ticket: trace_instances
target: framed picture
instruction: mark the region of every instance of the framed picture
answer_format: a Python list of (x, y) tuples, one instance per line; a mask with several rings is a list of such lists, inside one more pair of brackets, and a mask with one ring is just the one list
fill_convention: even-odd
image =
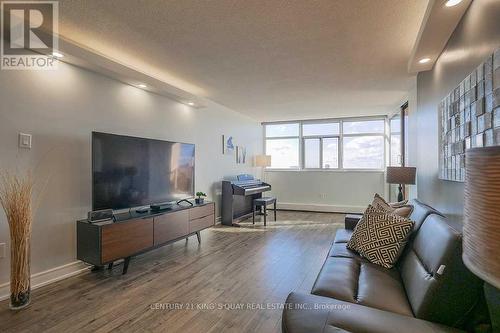
[(226, 155), (233, 155), (234, 153), (235, 147), (233, 143), (233, 137), (231, 136), (223, 135), (222, 138), (223, 148), (222, 152)]
[(236, 149), (236, 163), (239, 164), (245, 164), (246, 162), (246, 148), (242, 146), (237, 146)]
[(451, 90), (441, 101), (438, 105), (438, 115), (440, 133), (439, 140), (439, 177), (443, 180), (465, 182), (465, 154), (467, 149), (479, 147), (500, 145), (500, 128), (496, 127), (498, 121), (496, 110), (498, 105), (493, 102), (496, 96), (500, 96), (500, 86), (496, 85), (495, 77), (500, 78), (500, 47), (469, 74), (456, 88)]

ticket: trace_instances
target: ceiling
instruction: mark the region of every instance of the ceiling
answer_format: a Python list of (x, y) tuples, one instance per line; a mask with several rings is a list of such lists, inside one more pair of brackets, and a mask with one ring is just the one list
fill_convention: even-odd
[(60, 4), (59, 33), (63, 36), (170, 84), (200, 97), (204, 97), (261, 121), (324, 118), (393, 113), (405, 99), (416, 80), (406, 69), (429, 0), (317, 0), (313, 1), (257, 0), (180, 0), (176, 1), (154, 0), (141, 1), (137, 0), (62, 0)]
[[(460, 20), (473, 0), (462, 0), (455, 5), (450, 7), (446, 6), (446, 0), (430, 0), (425, 14), (413, 49), (408, 62), (408, 72), (415, 73), (422, 71), (431, 70), (441, 53)], [(430, 59), (424, 64), (419, 61), (423, 59)], [(493, 2), (498, 0), (489, 0)]]

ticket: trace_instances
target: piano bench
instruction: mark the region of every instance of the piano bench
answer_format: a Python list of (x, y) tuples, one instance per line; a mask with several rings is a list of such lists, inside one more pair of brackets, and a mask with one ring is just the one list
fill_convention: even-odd
[(274, 214), (274, 219), (276, 222), (276, 205), (277, 201), (276, 197), (263, 197), (261, 198), (257, 198), (253, 200), (252, 211), (252, 221), (254, 225), (255, 223), (255, 218), (256, 208), (259, 207), (263, 207), (264, 211), (263, 213), (264, 215), (264, 226), (268, 225), (267, 224), (267, 206), (271, 204), (274, 204), (273, 208)]

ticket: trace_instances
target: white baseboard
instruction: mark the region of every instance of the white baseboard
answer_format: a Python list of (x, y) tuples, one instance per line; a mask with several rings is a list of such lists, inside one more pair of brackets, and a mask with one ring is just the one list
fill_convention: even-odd
[[(57, 267), (41, 272), (31, 275), (31, 289), (33, 290), (47, 285), (57, 281), (77, 275), (90, 270), (90, 267), (79, 261), (74, 262), (70, 263)], [(10, 298), (10, 282), (0, 284), (0, 301)]]
[(289, 210), (306, 211), (321, 212), (344, 213), (361, 213), (367, 208), (362, 206), (345, 206), (322, 204), (316, 204), (294, 203), (283, 203), (277, 202), (277, 209)]

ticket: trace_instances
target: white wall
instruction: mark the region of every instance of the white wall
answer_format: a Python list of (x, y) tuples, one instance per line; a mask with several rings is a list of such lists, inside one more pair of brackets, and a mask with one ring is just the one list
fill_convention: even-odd
[[(93, 130), (191, 143), (196, 143), (196, 190), (205, 191), (211, 199), (216, 200), (219, 212), (220, 201), (218, 189), (222, 177), (245, 172), (252, 173), (258, 170), (251, 167), (251, 156), (262, 153), (262, 129), (259, 123), (217, 104), (211, 104), (207, 108), (196, 110), (163, 97), (129, 86), (95, 73), (62, 63), (57, 71), (0, 71), (0, 168), (37, 168), (37, 180), (48, 182), (34, 221), (32, 244), (32, 273), (36, 274), (58, 267), (74, 263), (76, 259), (76, 219), (86, 218), (86, 214), (91, 208), (91, 158), (90, 135)], [(225, 156), (221, 154), (222, 134), (233, 134), (236, 143), (247, 147), (247, 165), (236, 165), (234, 156)], [(0, 259), (0, 297), (9, 279), (9, 258)], [(33, 148), (29, 150), (18, 150), (18, 132), (33, 134)], [(9, 243), (8, 225), (2, 210), (0, 214), (0, 243)], [(65, 274), (72, 269), (66, 266)], [(43, 283), (43, 276), (36, 281)], [(57, 275), (53, 272), (46, 277)]]
[(419, 73), (417, 77), (417, 92), (418, 110), (416, 115), (417, 127), (410, 135), (416, 135), (418, 139), (417, 166), (418, 198), (458, 221), (463, 217), (464, 198), (464, 183), (441, 180), (438, 178), (439, 168), (439, 150), (438, 105), (441, 100), (481, 63), (500, 46), (500, 1), (473, 1), (448, 41), (445, 48), (435, 64), (432, 70)]
[(300, 210), (342, 212), (362, 212), (373, 199), (374, 194), (378, 193), (384, 197), (386, 188), (384, 172), (364, 171), (268, 171), (265, 174), (265, 178), (272, 186), (272, 194), (278, 198), (278, 208)]
[[(415, 80), (415, 84), (409, 92), (408, 97), (408, 157), (407, 166), (418, 166), (418, 127), (417, 104), (417, 95), (416, 78)], [(418, 178), (416, 184), (408, 187), (408, 193), (409, 199), (418, 198)]]

